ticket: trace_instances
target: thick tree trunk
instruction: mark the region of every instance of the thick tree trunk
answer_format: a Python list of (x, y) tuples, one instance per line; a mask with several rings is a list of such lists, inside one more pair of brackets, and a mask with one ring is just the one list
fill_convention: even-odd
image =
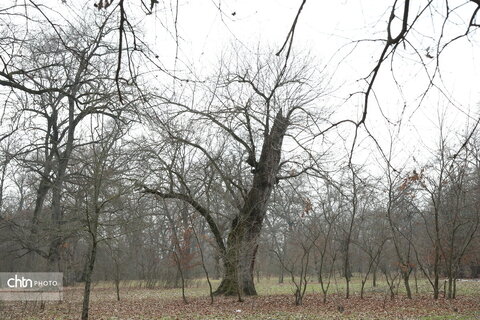
[[(73, 97), (79, 88), (77, 87), (72, 90), (72, 95), (68, 99), (69, 104), (68, 129), (67, 140), (65, 144), (65, 150), (58, 155), (58, 167), (56, 171), (57, 177), (52, 186), (52, 200), (51, 211), (52, 209), (51, 221), (54, 232), (53, 240), (50, 242), (48, 263), (50, 269), (53, 265), (60, 271), (59, 267), (61, 256), (60, 254), (61, 248), (65, 238), (62, 230), (63, 218), (64, 213), (61, 205), (62, 203), (62, 194), (64, 187), (64, 183), (71, 154), (73, 150), (75, 127), (75, 117), (74, 113), (75, 107), (75, 100)], [(80, 81), (78, 77), (82, 71), (78, 70), (76, 78), (76, 84)], [(56, 144), (58, 139), (58, 131), (54, 135)], [(55, 149), (57, 149), (59, 145), (55, 145)]]
[(36, 235), (37, 231), (38, 223), (46, 196), (51, 186), (48, 176), (50, 175), (52, 169), (51, 160), (51, 156), (49, 156), (46, 162), (37, 191), (37, 194), (33, 213), (32, 222), (32, 228), (31, 233)]
[(63, 242), (61, 237), (57, 234), (55, 234), (52, 239), (49, 245), (49, 249), (47, 263), (47, 270), (50, 272), (63, 272), (63, 271), (60, 265), (60, 246), (61, 248)]
[(237, 295), (239, 291), (243, 295), (251, 296), (257, 294), (254, 283), (254, 268), (255, 258), (258, 246), (257, 241), (260, 231), (257, 226), (256, 228), (249, 228), (246, 223), (239, 223), (235, 218), (227, 243), (227, 253), (224, 259), (224, 276), (219, 287), (214, 294), (233, 295)]
[(62, 195), (63, 187), (63, 181), (65, 176), (66, 166), (66, 161), (58, 172), (58, 178), (55, 182), (52, 189), (51, 222), (53, 232), (51, 241), (49, 245), (48, 262), (48, 267), (49, 271), (65, 271), (60, 267), (61, 253), (61, 249), (64, 242), (64, 237), (62, 229), (63, 219), (63, 212), (61, 204)]
[[(39, 239), (37, 234), (39, 226), (39, 222), (45, 200), (49, 191), (51, 186), (48, 177), (51, 171), (51, 164), (50, 159), (48, 159), (45, 166), (37, 191), (35, 203), (31, 225), (30, 234), (27, 240), (27, 246), (30, 248), (37, 248)], [(26, 264), (32, 271), (35, 266), (35, 260), (36, 256), (32, 254), (27, 255), (27, 260)], [(47, 252), (43, 257), (48, 259), (49, 256)], [(49, 262), (49, 267), (51, 265)]]
[(7, 166), (9, 162), (8, 158), (7, 160), (2, 163), (2, 167), (0, 179), (0, 208), (2, 208), (3, 204), (3, 196), (4, 182), (5, 182)]
[(61, 229), (62, 227), (63, 214), (61, 206), (61, 193), (63, 185), (63, 181), (60, 180), (55, 183), (52, 192), (52, 208), (51, 223), (53, 232), (51, 241), (49, 245), (48, 262), (48, 271), (63, 271), (60, 267), (61, 253), (61, 249), (64, 239)]
[(263, 223), (272, 190), (277, 181), (283, 139), (288, 125), (288, 121), (283, 115), (280, 110), (276, 116), (270, 132), (266, 132), (261, 154), (258, 162), (254, 168), (254, 175), (252, 187), (247, 195), (243, 208), (238, 215), (234, 218), (228, 238), (224, 260), (224, 278), (221, 283), (215, 294), (235, 295), (239, 292), (245, 295), (257, 295), (254, 283), (254, 270), (255, 258), (258, 247), (257, 241), (259, 237)]

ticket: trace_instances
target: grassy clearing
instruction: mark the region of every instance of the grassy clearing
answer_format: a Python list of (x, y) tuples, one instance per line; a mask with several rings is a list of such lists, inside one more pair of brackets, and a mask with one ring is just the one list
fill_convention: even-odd
[[(144, 289), (147, 296), (149, 292), (154, 297), (161, 297), (165, 295), (172, 298), (181, 298), (181, 288), (166, 289), (159, 286), (153, 289), (146, 289), (145, 281), (133, 280), (125, 280), (120, 283), (121, 293), (136, 292), (137, 289)], [(283, 284), (278, 283), (278, 279), (273, 277), (269, 278), (261, 278), (260, 281), (256, 281), (256, 288), (259, 295), (294, 294), (295, 286), (286, 278)], [(465, 281), (459, 280), (457, 283), (457, 292), (459, 296), (479, 295), (480, 281), (470, 280)], [(208, 285), (206, 279), (191, 280), (186, 290), (188, 296), (197, 297), (208, 295)], [(412, 277), (410, 284), (411, 288), (413, 294), (427, 295), (432, 293), (432, 288), (426, 279), (419, 279), (416, 286)], [(375, 294), (384, 293), (389, 294), (389, 289), (387, 283), (380, 278), (377, 282), (377, 286), (373, 288), (371, 280), (367, 281), (364, 289), (366, 294), (372, 293)], [(346, 285), (343, 278), (332, 279), (328, 294), (336, 294), (340, 295), (345, 293)], [(350, 288), (352, 295), (360, 294), (361, 286), (361, 279), (355, 276), (350, 283)], [(93, 289), (111, 289), (113, 294), (115, 286), (113, 282), (98, 281), (93, 284)], [(311, 294), (322, 293), (320, 284), (311, 280), (308, 285), (307, 290), (307, 294)], [(395, 290), (397, 294), (402, 295), (406, 294), (403, 282), (399, 282)], [(220, 280), (211, 280), (214, 290), (219, 284)], [(74, 288), (82, 287), (84, 284), (78, 283)]]

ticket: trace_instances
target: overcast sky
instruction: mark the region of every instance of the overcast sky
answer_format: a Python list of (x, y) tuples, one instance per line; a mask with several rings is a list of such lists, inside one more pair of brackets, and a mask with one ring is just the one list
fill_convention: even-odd
[[(440, 61), (440, 72), (435, 83), (439, 88), (433, 88), (424, 100), (420, 99), (429, 84), (425, 67), (432, 73), (437, 61), (427, 57), (435, 54), (438, 36), (442, 30), (442, 3), (437, 13), (427, 14), (417, 22), (416, 30), (411, 30), (410, 41), (422, 58), (425, 66), (411, 47), (400, 47), (392, 66), (394, 74), (390, 72), (390, 63), (384, 65), (375, 86), (375, 96), (372, 96), (367, 124), (385, 146), (387, 128), (393, 129), (383, 118), (382, 113), (393, 123), (402, 123), (397, 152), (401, 154), (416, 155), (419, 159), (425, 147), (434, 148), (438, 140), (439, 119), (445, 114), (447, 127), (462, 133), (468, 120), (472, 124), (478, 117), (480, 79), (478, 33), (473, 33), (469, 39), (464, 38), (448, 46), (442, 54)], [(365, 89), (365, 82), (361, 80), (373, 69), (382, 49), (383, 43), (369, 41), (356, 43), (357, 40), (385, 39), (390, 1), (307, 1), (298, 23), (293, 48), (298, 51), (308, 51), (318, 58), (319, 63), (327, 65), (326, 71), (327, 77), (332, 77), (331, 88), (337, 88), (329, 102), (344, 110), (340, 115), (360, 113), (364, 95), (357, 95), (349, 100), (345, 100), (351, 94)], [(274, 52), (280, 48), (293, 21), (301, 1), (283, 0), (256, 0), (229, 1), (198, 0), (194, 1), (180, 1), (178, 12), (178, 32), (180, 39), (180, 59), (200, 70), (215, 64), (222, 52), (232, 44), (245, 46), (254, 52), (258, 46)], [(165, 61), (173, 61), (174, 44), (172, 35), (167, 32), (159, 21), (172, 16), (176, 2), (165, 2), (165, 7), (158, 7), (152, 28), (156, 30), (152, 46), (163, 53)], [(444, 27), (445, 43), (450, 39), (465, 32), (466, 23), (474, 6), (466, 5), (456, 12)], [(420, 1), (412, 4), (411, 21), (426, 2)], [(398, 81), (400, 88), (395, 84), (394, 79)]]
[[(468, 121), (472, 124), (478, 117), (480, 75), (478, 33), (473, 33), (469, 39), (464, 38), (450, 45), (442, 54), (440, 61), (440, 71), (435, 82), (438, 88), (432, 88), (424, 100), (419, 100), (429, 83), (425, 68), (432, 73), (437, 61), (427, 57), (435, 54), (436, 43), (442, 27), (442, 7), (436, 7), (438, 13), (427, 14), (417, 22), (417, 27), (409, 35), (413, 49), (407, 45), (400, 47), (392, 66), (388, 63), (383, 65), (371, 98), (367, 124), (382, 145), (387, 146), (387, 130), (396, 131), (401, 122), (401, 127), (397, 150), (402, 157), (416, 155), (418, 159), (426, 146), (433, 149), (437, 140), (439, 119), (443, 113), (447, 116), (447, 127), (462, 133)], [(187, 70), (192, 69), (201, 76), (213, 69), (222, 53), (237, 45), (250, 52), (262, 51), (274, 53), (281, 47), (302, 0), (207, 0), (177, 1), (171, 0), (161, 1), (152, 15), (140, 14), (139, 1), (129, 0), (129, 12), (135, 12), (135, 24), (145, 31), (147, 41), (165, 67), (173, 69), (175, 63), (176, 39), (178, 35), (179, 53), (176, 66), (188, 75)], [(323, 102), (338, 109), (337, 117), (359, 117), (363, 103), (363, 94), (350, 95), (365, 89), (366, 83), (362, 80), (373, 69), (382, 49), (383, 43), (378, 41), (355, 42), (359, 40), (384, 39), (391, 1), (352, 0), (336, 1), (307, 0), (298, 22), (294, 42), (294, 52), (309, 52), (317, 59), (319, 68), (325, 67), (325, 77), (331, 79), (328, 88), (330, 97)], [(42, 2), (52, 7), (67, 18), (95, 12), (94, 0), (69, 1), (64, 5), (58, 0), (50, 0)], [(461, 7), (446, 25), (444, 33), (447, 40), (465, 32), (465, 25), (474, 6), (467, 5)], [(426, 1), (415, 1), (412, 8), (411, 21)], [(371, 141), (361, 139), (363, 145), (359, 149), (372, 147)], [(177, 32), (173, 26), (177, 16)], [(351, 127), (345, 126), (345, 136)], [(422, 57), (424, 64), (420, 62), (418, 55)]]

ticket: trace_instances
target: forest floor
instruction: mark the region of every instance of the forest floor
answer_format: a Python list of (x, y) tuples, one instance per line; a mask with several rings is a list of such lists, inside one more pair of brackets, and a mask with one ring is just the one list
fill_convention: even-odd
[[(426, 320), (453, 319), (480, 319), (480, 281), (458, 281), (457, 286), (457, 298), (452, 300), (445, 299), (442, 292), (441, 299), (433, 300), (428, 283), (419, 280), (417, 287), (412, 280), (413, 300), (407, 299), (400, 285), (396, 297), (391, 300), (386, 283), (380, 281), (376, 287), (372, 287), (370, 282), (366, 285), (365, 298), (360, 300), (360, 280), (354, 280), (351, 287), (352, 296), (347, 300), (344, 296), (344, 283), (340, 280), (332, 283), (326, 305), (322, 302), (323, 298), (319, 284), (315, 283), (309, 284), (302, 306), (294, 306), (293, 286), (289, 283), (279, 284), (273, 279), (262, 279), (257, 285), (258, 297), (244, 297), (244, 302), (238, 302), (238, 297), (215, 297), (212, 305), (210, 301), (207, 283), (203, 280), (194, 280), (186, 290), (187, 304), (183, 302), (180, 289), (144, 288), (140, 282), (131, 281), (123, 282), (120, 289), (121, 300), (117, 301), (115, 289), (111, 283), (103, 282), (96, 283), (92, 291), (90, 309), (90, 320), (140, 319), (278, 319), (422, 319)], [(76, 286), (64, 289), (64, 300), (60, 302), (47, 302), (43, 308), (39, 303), (27, 302), (0, 302), (0, 320), (9, 320), (80, 319), (82, 304), (82, 284)]]

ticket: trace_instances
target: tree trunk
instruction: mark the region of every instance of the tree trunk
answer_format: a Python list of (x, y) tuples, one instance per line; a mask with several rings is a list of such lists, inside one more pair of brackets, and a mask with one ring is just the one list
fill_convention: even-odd
[(118, 262), (115, 262), (115, 283), (116, 295), (117, 301), (120, 301), (120, 290), (119, 286), (120, 282), (120, 278), (119, 267)]
[(456, 285), (457, 279), (456, 276), (453, 280), (453, 286), (452, 299), (456, 299)]
[[(37, 192), (31, 225), (30, 234), (28, 238), (28, 245), (30, 248), (38, 246), (38, 234), (39, 222), (45, 200), (50, 189), (50, 185), (49, 181), (47, 177), (49, 176), (51, 171), (51, 167), (50, 160), (47, 160), (37, 191)], [(26, 264), (31, 268), (33, 268), (35, 264), (35, 256), (32, 254), (27, 255), (27, 260)], [(47, 255), (42, 258), (48, 258), (48, 253), (45, 254)]]
[(343, 270), (346, 283), (346, 291), (345, 298), (348, 299), (350, 298), (350, 281), (351, 277), (350, 272), (349, 255), (349, 251), (348, 246), (347, 244), (346, 254), (344, 264), (344, 270)]
[(224, 259), (224, 271), (225, 273), (220, 285), (215, 292), (215, 294), (233, 295), (237, 295), (240, 289), (240, 294), (249, 296), (257, 294), (254, 283), (254, 268), (255, 258), (258, 246), (257, 241), (260, 229), (257, 232), (244, 226), (239, 226), (238, 219), (235, 219), (233, 223), (235, 225), (229, 235), (227, 253)]
[(69, 137), (66, 146), (66, 150), (61, 154), (61, 158), (59, 160), (58, 169), (56, 173), (57, 177), (52, 187), (51, 222), (54, 232), (53, 238), (50, 243), (49, 250), (49, 258), (48, 260), (49, 270), (54, 271), (64, 271), (60, 269), (61, 247), (63, 244), (65, 238), (63, 233), (62, 226), (64, 218), (64, 214), (62, 206), (62, 194), (64, 186), (64, 182), (71, 152), (73, 148), (73, 128), (69, 128)]
[(446, 295), (448, 299), (452, 299), (453, 293), (453, 280), (451, 274), (450, 274), (448, 278), (448, 284), (447, 295)]
[(50, 272), (63, 272), (60, 267), (60, 248), (62, 244), (62, 240), (60, 236), (58, 234), (54, 234), (52, 239), (49, 245), (49, 249), (47, 263), (47, 270)]
[(258, 247), (257, 241), (260, 234), (266, 212), (269, 199), (274, 186), (278, 182), (277, 175), (279, 168), (283, 138), (288, 126), (288, 121), (279, 110), (276, 116), (270, 132), (265, 132), (265, 137), (259, 161), (254, 167), (254, 174), (252, 186), (247, 195), (242, 209), (238, 215), (233, 219), (231, 228), (227, 239), (227, 243), (224, 261), (224, 277), (220, 285), (215, 294), (235, 295), (240, 291), (244, 295), (257, 295), (254, 283), (254, 270), (255, 258)]
[(366, 280), (367, 279), (363, 280), (362, 279), (361, 283), (360, 298), (363, 299), (364, 299), (364, 291)]
[(418, 285), (417, 272), (415, 268), (414, 273), (415, 287), (415, 291), (417, 295), (419, 292)]
[(433, 293), (433, 297), (436, 301), (439, 297), (440, 292), (439, 283), (439, 272), (438, 268), (439, 262), (438, 263), (439, 259), (438, 249), (436, 247), (435, 252), (434, 272)]
[(85, 280), (85, 284), (83, 301), (82, 314), (81, 318), (82, 320), (86, 320), (88, 319), (89, 307), (89, 300), (91, 288), (91, 280), (93, 272), (96, 257), (97, 243), (96, 239), (93, 239), (88, 264), (86, 269)]
[(409, 282), (409, 278), (411, 271), (402, 271), (402, 274), (406, 291), (408, 300), (409, 299), (412, 299), (412, 295), (410, 286)]
[(219, 254), (215, 254), (214, 257), (214, 274), (213, 279), (215, 280), (219, 280), (221, 276), (221, 267), (220, 263), (221, 257)]

